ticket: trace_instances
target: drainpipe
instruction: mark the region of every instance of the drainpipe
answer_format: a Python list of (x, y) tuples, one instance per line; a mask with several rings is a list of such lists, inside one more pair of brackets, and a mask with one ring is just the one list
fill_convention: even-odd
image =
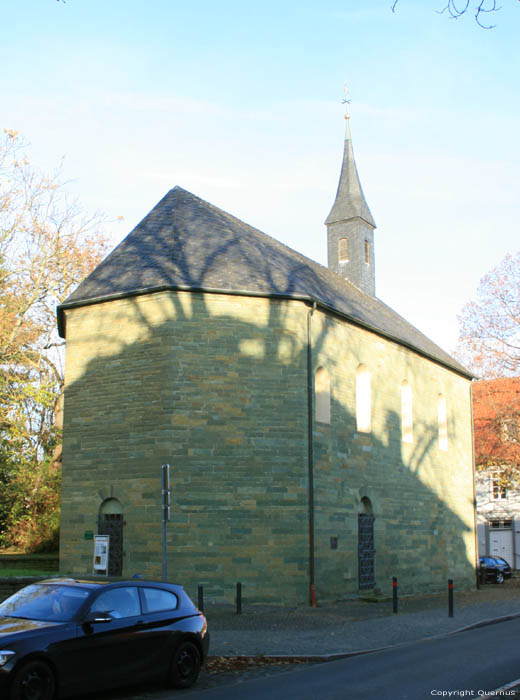
[[(471, 443), (472, 463), (473, 485), (473, 500), (474, 530), (475, 552), (475, 564), (476, 586), (478, 590), (480, 587), (479, 555), (478, 528), (477, 505), (476, 480), (475, 440), (474, 427), (473, 402), (473, 397), (472, 382), (469, 383), (469, 395), (471, 422)], [(486, 547), (486, 553), (489, 551)]]
[(316, 608), (315, 571), (314, 532), (314, 480), (313, 469), (314, 465), (313, 458), (313, 374), (312, 351), (312, 317), (317, 305), (315, 301), (307, 314), (307, 385), (308, 399), (307, 403), (308, 417), (308, 492), (309, 506), (308, 513), (309, 521), (308, 525), (309, 529), (309, 561), (310, 605)]

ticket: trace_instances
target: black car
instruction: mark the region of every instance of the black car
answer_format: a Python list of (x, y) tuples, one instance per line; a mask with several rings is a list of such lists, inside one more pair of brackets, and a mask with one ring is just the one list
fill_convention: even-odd
[(181, 586), (168, 583), (133, 579), (128, 581), (82, 580), (55, 578), (25, 587), (0, 604), (0, 697), (12, 700), (44, 700), (130, 684), (150, 679), (164, 681), (173, 687), (186, 688), (194, 683), (207, 656), (209, 644), (206, 619), (196, 608)]
[(505, 578), (511, 577), (512, 573), (509, 563), (503, 558), (496, 556), (483, 556), (479, 558), (479, 565), (481, 574), (484, 574), (486, 580), (490, 580), (499, 584), (504, 582)]

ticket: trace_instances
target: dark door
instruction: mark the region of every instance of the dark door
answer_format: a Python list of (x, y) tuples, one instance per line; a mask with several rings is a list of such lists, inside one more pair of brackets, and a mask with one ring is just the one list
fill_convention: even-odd
[(121, 576), (123, 567), (123, 514), (108, 513), (99, 515), (98, 528), (98, 535), (110, 535), (109, 553), (108, 570), (107, 574), (110, 576)]
[(375, 584), (374, 555), (375, 555), (374, 542), (374, 516), (367, 514), (358, 514), (358, 549), (359, 571), (359, 589), (369, 589), (374, 588)]

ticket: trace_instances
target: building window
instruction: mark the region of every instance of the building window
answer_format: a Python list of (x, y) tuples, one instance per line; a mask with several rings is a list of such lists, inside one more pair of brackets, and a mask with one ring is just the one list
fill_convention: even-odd
[(519, 432), (519, 421), (517, 416), (501, 420), (501, 440), (504, 442), (519, 442), (520, 437)]
[(338, 247), (339, 261), (341, 263), (347, 262), (349, 258), (348, 257), (348, 247), (347, 238), (340, 238), (338, 243)]
[(408, 381), (404, 380), (401, 386), (401, 420), (402, 442), (413, 443), (413, 400), (412, 389)]
[(357, 431), (365, 433), (371, 432), (371, 377), (370, 373), (365, 365), (361, 364), (357, 369), (356, 378), (356, 409)]
[(447, 406), (445, 397), (441, 394), (439, 394), (437, 403), (438, 425), (438, 445), (440, 450), (447, 451), (448, 449), (448, 439), (447, 416)]
[(496, 473), (491, 475), (491, 486), (492, 498), (495, 500), (501, 500), (507, 498), (507, 487), (505, 479), (503, 475)]
[(489, 527), (492, 529), (511, 529), (512, 527), (512, 520), (493, 520), (489, 522)]
[(364, 240), (364, 250), (365, 262), (366, 264), (370, 264), (370, 245), (368, 240)]
[(330, 384), (330, 379), (328, 371), (324, 367), (319, 367), (315, 373), (315, 413), (316, 421), (330, 424), (331, 420), (331, 407)]

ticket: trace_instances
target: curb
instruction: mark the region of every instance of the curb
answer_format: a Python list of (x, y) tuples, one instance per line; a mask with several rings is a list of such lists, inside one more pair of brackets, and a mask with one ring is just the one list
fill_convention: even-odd
[(253, 654), (249, 655), (209, 655), (208, 658), (216, 658), (221, 657), (227, 659), (245, 660), (258, 659), (264, 659), (275, 662), (289, 663), (293, 661), (296, 663), (323, 663), (366, 654), (374, 653), (385, 650), (428, 641), (445, 637), (471, 630), (516, 619), (520, 617), (520, 612), (510, 614), (496, 618), (488, 618), (454, 630), (440, 634), (422, 638), (421, 639), (366, 649), (362, 649), (345, 652), (339, 652), (334, 654), (286, 655)]

